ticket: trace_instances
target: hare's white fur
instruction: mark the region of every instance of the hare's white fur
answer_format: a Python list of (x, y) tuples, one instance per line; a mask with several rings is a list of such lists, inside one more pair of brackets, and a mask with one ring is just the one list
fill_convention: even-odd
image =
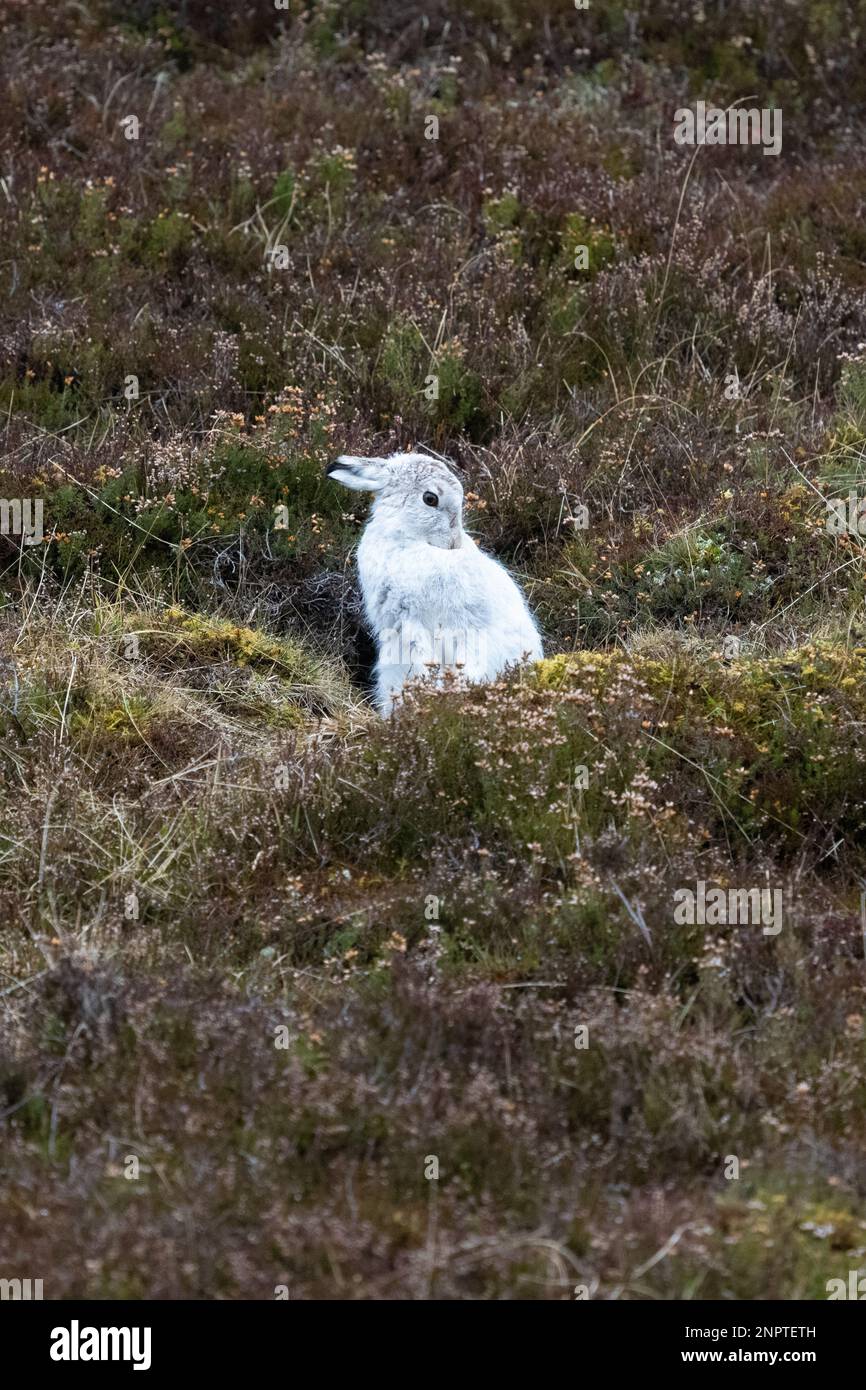
[(350, 488), (374, 493), (373, 507), (358, 548), (357, 561), (365, 613), (377, 642), (376, 701), (382, 715), (389, 714), (394, 698), (407, 680), (455, 668), (469, 681), (491, 681), (509, 665), (543, 656), (541, 638), (522, 593), (503, 566), (481, 550), (463, 528), (463, 489), (457, 477), (445, 464), (426, 455), (411, 453), (382, 458), (342, 456), (327, 468), (328, 476)]

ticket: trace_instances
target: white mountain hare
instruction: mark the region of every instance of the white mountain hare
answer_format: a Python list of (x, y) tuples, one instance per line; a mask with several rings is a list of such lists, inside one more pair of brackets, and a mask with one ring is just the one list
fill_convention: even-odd
[(467, 681), (491, 681), (510, 664), (542, 657), (542, 640), (520, 590), (502, 565), (481, 550), (462, 527), (463, 488), (446, 464), (422, 454), (409, 453), (383, 458), (342, 456), (327, 467), (327, 475), (350, 489), (374, 493), (374, 504), (358, 548), (357, 561), (365, 613), (377, 643), (376, 702), (384, 717), (407, 680), (432, 675), (456, 668)]

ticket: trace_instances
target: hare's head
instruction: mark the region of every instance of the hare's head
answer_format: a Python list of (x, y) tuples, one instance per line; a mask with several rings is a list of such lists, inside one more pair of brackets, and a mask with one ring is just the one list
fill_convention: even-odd
[(462, 515), (463, 489), (458, 479), (445, 463), (423, 454), (407, 453), (384, 458), (342, 456), (327, 467), (327, 475), (350, 489), (374, 493), (374, 517), (378, 526), (384, 526), (392, 536), (447, 549), (458, 549), (463, 543)]

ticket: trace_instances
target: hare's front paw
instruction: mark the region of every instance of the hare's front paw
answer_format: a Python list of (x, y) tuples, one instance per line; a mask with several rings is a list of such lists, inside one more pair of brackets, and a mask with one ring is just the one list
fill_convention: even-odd
[(379, 667), (376, 680), (376, 705), (383, 718), (387, 718), (393, 710), (395, 699), (401, 693), (409, 672), (409, 666), (397, 664), (389, 664)]

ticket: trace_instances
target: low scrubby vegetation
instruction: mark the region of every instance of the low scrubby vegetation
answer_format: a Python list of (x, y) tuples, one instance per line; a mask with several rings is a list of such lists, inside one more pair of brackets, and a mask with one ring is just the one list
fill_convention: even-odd
[[(0, 227), (0, 496), (42, 503), (44, 538), (0, 535), (0, 1247), (57, 1297), (302, 1298), (652, 1298), (818, 1298), (866, 1257), (864, 956), (866, 647), (863, 547), (857, 529), (827, 530), (828, 503), (866, 492), (866, 189), (860, 3), (572, 5), (571, 0), (261, 3), (7, 4), (1, 8)], [(386, 723), (365, 698), (371, 656), (351, 560), (368, 503), (327, 483), (323, 467), (337, 453), (383, 453), (416, 446), (445, 451), (462, 471), (470, 530), (518, 576), (545, 632), (546, 661), (485, 688), (413, 689)], [(675, 145), (672, 111), (697, 99), (784, 109), (784, 152)], [(675, 893), (700, 884), (781, 894), (781, 931), (746, 922), (674, 920)]]

